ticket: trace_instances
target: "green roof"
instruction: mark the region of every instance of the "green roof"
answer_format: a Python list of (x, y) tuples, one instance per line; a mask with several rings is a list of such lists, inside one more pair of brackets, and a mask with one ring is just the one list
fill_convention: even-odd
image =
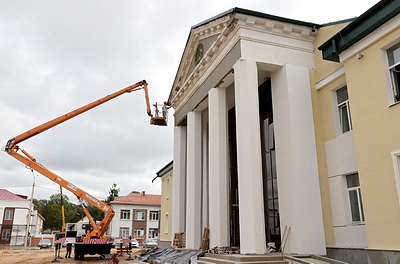
[(382, 0), (364, 13), (320, 46), (318, 49), (322, 51), (323, 59), (336, 62), (339, 62), (339, 54), (371, 33), (385, 23), (400, 13), (400, 0)]

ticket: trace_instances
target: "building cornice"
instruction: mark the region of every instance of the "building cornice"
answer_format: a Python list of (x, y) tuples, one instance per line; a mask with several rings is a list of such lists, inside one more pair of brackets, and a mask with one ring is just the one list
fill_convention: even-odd
[[(267, 45), (276, 46), (299, 50), (309, 52), (314, 52), (309, 48), (305, 48), (301, 45), (294, 44), (290, 44), (293, 40), (301, 42), (313, 43), (317, 29), (315, 25), (306, 23), (300, 24), (288, 23), (291, 21), (273, 20), (269, 18), (240, 13), (231, 13), (212, 21), (207, 24), (203, 24), (192, 29), (189, 38), (170, 96), (169, 100), (176, 112), (180, 110), (184, 104), (196, 91), (206, 78), (218, 65), (230, 50), (238, 41), (243, 40), (262, 43)], [(216, 40), (204, 54), (202, 58), (191, 73), (189, 72), (190, 66), (194, 57), (198, 43), (207, 37), (217, 35)], [(255, 32), (259, 34), (247, 35), (243, 32)], [(271, 36), (270, 40), (265, 38), (265, 34)], [(260, 37), (264, 34), (264, 38)]]
[(387, 22), (399, 14), (400, 10), (400, 2), (397, 0), (387, 0), (379, 2), (356, 19), (351, 23), (321, 45), (318, 49), (322, 51), (323, 59), (338, 62), (340, 61), (339, 55), (344, 51), (370, 34)]

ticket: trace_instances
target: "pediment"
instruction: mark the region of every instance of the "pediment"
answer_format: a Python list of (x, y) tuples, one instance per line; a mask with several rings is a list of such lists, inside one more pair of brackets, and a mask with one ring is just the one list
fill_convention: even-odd
[(201, 26), (196, 27), (196, 26), (191, 29), (189, 36), (175, 80), (173, 86), (170, 97), (174, 97), (178, 92), (182, 93), (183, 90), (198, 77), (199, 74), (207, 65), (226, 39), (226, 35), (229, 33), (227, 29), (229, 25), (231, 17), (231, 14), (226, 15)]
[(318, 25), (269, 15), (252, 11), (235, 8), (210, 19), (196, 26), (192, 27), (183, 54), (170, 94), (169, 101), (176, 110), (182, 107), (184, 101), (191, 97), (205, 80), (210, 73), (216, 68), (221, 61), (223, 57), (227, 55), (236, 43), (242, 40), (255, 43), (260, 43), (265, 46), (283, 47), (287, 49), (300, 50), (308, 53), (313, 52), (313, 43)]

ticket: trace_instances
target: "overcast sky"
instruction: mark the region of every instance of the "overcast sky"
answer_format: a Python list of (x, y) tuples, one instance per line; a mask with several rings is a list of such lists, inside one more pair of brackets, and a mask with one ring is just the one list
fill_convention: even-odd
[[(178, 1), (174, 0), (47, 0), (0, 0), (0, 138), (2, 146), (10, 139), (38, 125), (115, 91), (144, 79), (148, 80), (151, 102), (162, 102), (167, 100), (191, 27), (207, 19), (234, 7), (238, 7), (293, 19), (322, 24), (358, 16), (374, 5), (378, 0), (338, 0), (332, 1), (310, 0), (199, 0)], [(171, 114), (169, 127), (150, 126), (146, 113), (143, 91), (138, 92), (126, 94), (33, 138), (21, 143), (21, 147), (37, 158), (38, 162), (67, 180), (100, 199), (106, 198), (113, 182), (121, 189), (120, 195), (125, 195), (134, 190), (154, 194), (161, 194), (160, 180), (151, 183), (157, 172), (173, 159), (173, 118)], [(15, 193), (30, 196), (33, 179), (32, 173), (22, 164), (5, 153), (0, 152), (0, 187)], [(59, 193), (59, 186), (43, 176), (37, 175), (34, 198), (47, 200), (51, 194)], [(76, 202), (74, 195), (64, 190), (72, 202)]]

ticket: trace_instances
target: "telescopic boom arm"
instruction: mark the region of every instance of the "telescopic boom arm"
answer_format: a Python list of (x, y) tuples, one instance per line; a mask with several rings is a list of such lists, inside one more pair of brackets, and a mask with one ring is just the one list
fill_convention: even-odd
[(52, 172), (36, 161), (36, 159), (26, 151), (20, 148), (17, 144), (22, 142), (53, 127), (104, 103), (123, 94), (143, 89), (145, 94), (147, 113), (150, 117), (150, 124), (161, 125), (166, 125), (165, 117), (152, 116), (150, 105), (147, 84), (148, 83), (144, 80), (120, 90), (70, 112), (40, 125), (17, 136), (9, 140), (4, 148), (4, 151), (27, 166), (35, 170), (59, 185), (76, 195), (78, 199), (82, 199), (101, 210), (105, 213), (105, 218), (97, 225), (95, 221), (87, 209), (88, 208), (84, 208), (84, 212), (88, 218), (93, 229), (86, 235), (89, 237), (102, 237), (105, 233), (115, 213), (110, 206), (82, 190), (70, 182)]

